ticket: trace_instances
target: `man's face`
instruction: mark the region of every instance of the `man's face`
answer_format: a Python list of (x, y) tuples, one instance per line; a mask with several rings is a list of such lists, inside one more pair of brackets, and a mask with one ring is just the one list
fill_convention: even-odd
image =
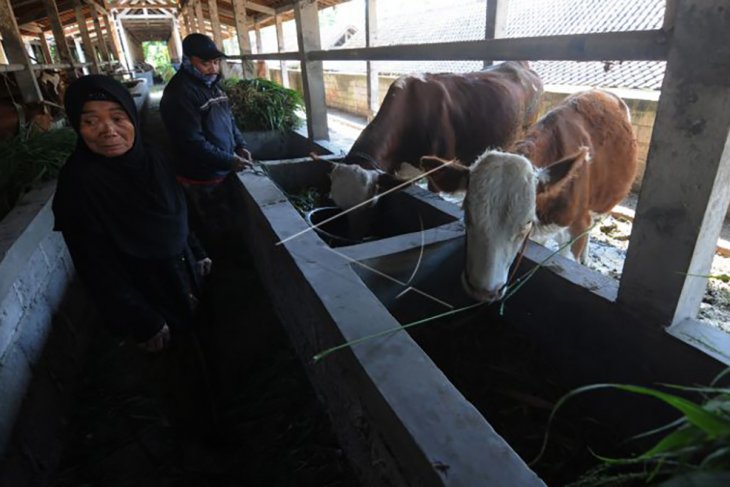
[(190, 56), (190, 61), (193, 66), (202, 74), (207, 76), (212, 75), (218, 74), (220, 69), (220, 59), (218, 58), (209, 60), (205, 60), (199, 57), (195, 56)]

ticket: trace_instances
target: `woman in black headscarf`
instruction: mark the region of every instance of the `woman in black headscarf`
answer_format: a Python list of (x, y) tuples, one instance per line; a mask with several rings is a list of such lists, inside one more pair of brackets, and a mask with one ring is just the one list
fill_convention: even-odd
[(138, 117), (132, 97), (119, 82), (101, 74), (81, 77), (69, 86), (65, 98), (65, 109), (71, 124), (79, 136), (76, 148), (61, 171), (53, 204), (56, 230), (61, 231), (79, 275), (99, 305), (103, 316), (117, 334), (132, 338), (144, 349), (153, 351), (162, 350), (177, 332), (190, 326), (194, 304), (194, 261), (205, 274), (210, 268), (210, 262), (198, 246), (192, 251), (190, 246), (186, 204), (172, 169), (163, 154), (142, 142)]

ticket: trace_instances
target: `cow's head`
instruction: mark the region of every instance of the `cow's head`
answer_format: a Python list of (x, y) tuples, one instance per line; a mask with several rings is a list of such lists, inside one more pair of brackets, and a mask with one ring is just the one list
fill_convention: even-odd
[[(556, 162), (543, 169), (536, 169), (528, 159), (520, 155), (488, 150), (477, 159), (470, 169), (452, 164), (443, 168), (441, 178), (452, 180), (449, 184), (467, 187), (467, 192), (463, 203), (466, 231), (466, 251), (465, 268), (462, 274), (462, 283), (466, 291), (474, 298), (480, 301), (491, 302), (501, 299), (505, 293), (511, 265), (532, 228), (537, 222), (536, 208), (538, 197), (558, 192), (576, 176), (587, 157), (587, 149), (582, 149), (578, 153)], [(431, 169), (446, 162), (435, 158), (422, 158), (421, 166), (425, 169)]]
[(367, 206), (370, 206), (376, 202), (375, 195), (394, 187), (403, 182), (393, 176), (378, 170), (365, 169), (356, 164), (332, 163), (333, 167), (330, 173), (331, 186), (330, 191), (330, 197), (338, 207), (346, 210), (370, 200)]

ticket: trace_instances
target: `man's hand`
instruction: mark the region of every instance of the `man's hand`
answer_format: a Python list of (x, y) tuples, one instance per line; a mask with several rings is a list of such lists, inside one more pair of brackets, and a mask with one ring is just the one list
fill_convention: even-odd
[(233, 156), (235, 157), (234, 161), (232, 165), (232, 170), (237, 172), (246, 169), (252, 169), (253, 165), (252, 161), (244, 158), (237, 154)]
[(207, 257), (203, 259), (196, 262), (198, 274), (204, 277), (211, 273), (212, 266), (212, 262), (213, 263), (211, 259)]
[(252, 161), (252, 157), (250, 151), (242, 147), (240, 147), (235, 150), (235, 154), (249, 161)]
[(165, 323), (158, 333), (148, 340), (137, 345), (140, 349), (150, 352), (158, 352), (166, 348), (170, 340), (170, 331), (168, 325)]

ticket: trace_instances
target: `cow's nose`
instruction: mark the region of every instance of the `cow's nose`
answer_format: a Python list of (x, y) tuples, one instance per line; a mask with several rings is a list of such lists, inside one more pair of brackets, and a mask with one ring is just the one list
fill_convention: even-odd
[(469, 281), (466, 274), (462, 273), (461, 279), (463, 287), (468, 294), (473, 298), (478, 301), (490, 303), (494, 302), (502, 298), (505, 292), (505, 286), (501, 286), (490, 289), (484, 289), (473, 286)]

